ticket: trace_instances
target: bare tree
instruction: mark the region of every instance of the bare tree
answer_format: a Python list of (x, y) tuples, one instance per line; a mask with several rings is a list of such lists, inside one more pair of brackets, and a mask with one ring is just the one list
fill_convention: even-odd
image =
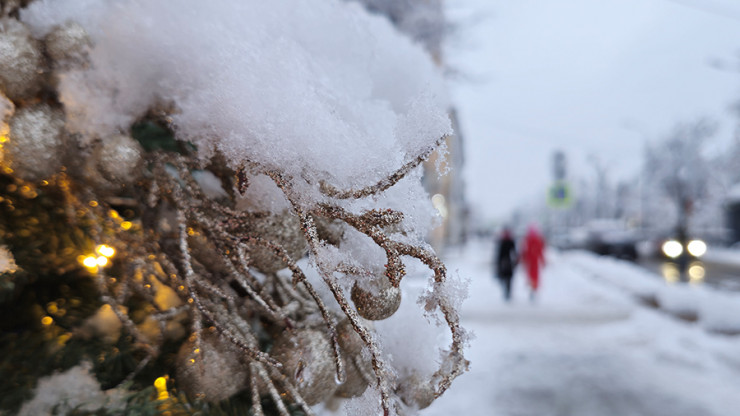
[(667, 198), (675, 209), (676, 220), (675, 225), (679, 237), (683, 236), (688, 232), (689, 220), (697, 204), (702, 203), (709, 195), (708, 189), (712, 178), (711, 160), (705, 155), (706, 141), (713, 136), (716, 130), (716, 123), (706, 119), (699, 119), (695, 121), (676, 125), (663, 141), (653, 146), (647, 146), (645, 157), (645, 179), (648, 192), (658, 192), (652, 197), (661, 196)]

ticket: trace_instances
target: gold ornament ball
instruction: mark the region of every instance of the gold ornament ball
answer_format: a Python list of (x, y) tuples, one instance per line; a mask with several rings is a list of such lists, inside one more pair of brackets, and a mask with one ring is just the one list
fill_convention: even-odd
[(92, 43), (87, 33), (83, 27), (77, 23), (70, 21), (63, 25), (55, 27), (46, 37), (45, 42), (47, 55), (52, 59), (54, 67), (61, 68), (67, 68), (75, 66), (82, 66), (87, 63), (89, 51)]
[(227, 399), (243, 389), (247, 382), (248, 376), (248, 365), (241, 361), (242, 352), (232, 343), (215, 332), (204, 331), (201, 342), (200, 349), (196, 349), (195, 341), (189, 340), (183, 343), (177, 355), (176, 378), (178, 387), (191, 397), (202, 397), (211, 402), (217, 402)]
[(118, 134), (103, 138), (97, 160), (98, 167), (106, 178), (114, 182), (124, 184), (132, 184), (136, 179), (141, 169), (143, 150), (137, 141), (127, 135)]
[(336, 368), (331, 344), (327, 336), (321, 331), (309, 329), (301, 329), (293, 332), (285, 332), (277, 338), (270, 355), (283, 365), (282, 372), (297, 389), (299, 393), (310, 406), (325, 401), (332, 396), (337, 388), (336, 377)]
[(400, 382), (397, 391), (398, 395), (406, 405), (419, 409), (423, 409), (431, 405), (431, 404), (435, 399), (435, 393), (434, 386), (427, 381), (423, 380), (419, 375), (415, 373)]
[(381, 277), (361, 284), (356, 281), (351, 290), (351, 298), (359, 314), (364, 318), (370, 320), (383, 320), (393, 315), (399, 308), (401, 301), (401, 288), (393, 287), (387, 278)]
[(39, 43), (33, 39), (29, 30), (24, 24), (14, 18), (0, 18), (0, 90), (13, 101), (20, 101), (32, 98), (40, 91), (44, 79), (43, 72), (44, 58)]
[[(264, 240), (280, 245), (292, 260), (296, 261), (305, 255), (307, 247), (304, 236), (301, 229), (300, 222), (297, 216), (288, 211), (277, 214), (273, 214), (263, 217), (253, 219), (249, 227), (249, 232), (253, 235), (258, 236)], [(277, 255), (273, 249), (255, 245), (250, 250), (251, 264), (260, 271), (264, 273), (272, 273), (287, 267), (281, 257)]]
[(361, 396), (367, 388), (374, 374), (370, 360), (363, 357), (364, 342), (353, 328), (349, 320), (346, 319), (337, 325), (337, 332), (340, 349), (345, 364), (346, 380), (337, 389), (334, 395), (344, 398), (349, 398)]
[(340, 220), (331, 220), (317, 215), (314, 219), (319, 239), (325, 241), (329, 244), (336, 246), (340, 245), (344, 233), (343, 224)]
[(3, 144), (4, 162), (10, 166), (18, 176), (26, 180), (33, 181), (44, 179), (59, 171), (62, 165), (61, 153), (64, 136), (64, 116), (62, 111), (45, 104), (39, 104), (34, 106), (18, 108), (9, 123), (10, 129), (9, 140)]

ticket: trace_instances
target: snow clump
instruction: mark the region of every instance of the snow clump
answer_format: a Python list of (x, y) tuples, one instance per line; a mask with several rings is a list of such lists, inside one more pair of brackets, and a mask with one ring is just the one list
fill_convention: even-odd
[(120, 130), (124, 131), (150, 109), (163, 103), (174, 103), (177, 110), (171, 115), (177, 138), (196, 144), (201, 158), (210, 158), (216, 150), (224, 154), (231, 168), (238, 168), (247, 160), (303, 180), (315, 188), (321, 180), (340, 188), (361, 188), (379, 181), (450, 132), (445, 86), (440, 72), (423, 49), (395, 30), (386, 19), (368, 14), (359, 4), (340, 1), (276, 0), (269, 1), (183, 0), (176, 5), (163, 0), (40, 0), (30, 5), (21, 15), (37, 37), (72, 19), (84, 27), (93, 41), (89, 68), (71, 70), (62, 77), (60, 92), (70, 124), (67, 129), (102, 138)]

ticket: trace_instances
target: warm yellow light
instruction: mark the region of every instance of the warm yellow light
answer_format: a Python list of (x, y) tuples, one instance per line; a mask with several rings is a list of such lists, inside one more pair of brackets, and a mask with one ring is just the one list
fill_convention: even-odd
[(84, 258), (82, 262), (83, 266), (84, 266), (89, 269), (93, 269), (97, 268), (97, 258), (94, 256), (88, 256)]
[(48, 326), (52, 324), (54, 319), (49, 316), (45, 316), (41, 319), (41, 323), (46, 326)]
[(158, 393), (158, 400), (165, 400), (169, 398), (169, 395), (167, 389), (167, 377), (158, 377), (154, 382), (154, 386)]
[(108, 258), (103, 256), (101, 256), (96, 258), (96, 265), (102, 267), (104, 267), (108, 265)]
[(123, 221), (120, 225), (123, 230), (128, 230), (132, 227), (132, 223), (129, 221)]
[(109, 216), (114, 219), (119, 218), (119, 215), (117, 211), (112, 209), (109, 212)]
[(105, 257), (110, 258), (114, 256), (115, 254), (115, 249), (112, 247), (104, 244), (102, 245), (98, 245), (96, 248), (96, 252), (101, 255)]
[(97, 201), (93, 200), (89, 202), (89, 206), (92, 207), (97, 207), (99, 205)]
[(440, 214), (444, 218), (446, 218), (448, 214), (446, 199), (443, 194), (435, 194), (432, 198), (432, 203), (434, 207)]
[(3, 135), (0, 135), (0, 144), (6, 143), (9, 140), (7, 136)]
[(51, 314), (56, 314), (59, 310), (57, 305), (56, 302), (50, 302), (47, 306), (47, 311)]
[(57, 341), (60, 346), (64, 346), (69, 339), (71, 338), (71, 334), (68, 333), (60, 335), (57, 339)]
[(676, 265), (671, 263), (664, 263), (661, 268), (662, 274), (667, 283), (674, 283), (679, 281), (681, 273)]
[(689, 278), (692, 283), (700, 283), (704, 278), (706, 274), (705, 269), (701, 263), (695, 262), (689, 267), (688, 272)]

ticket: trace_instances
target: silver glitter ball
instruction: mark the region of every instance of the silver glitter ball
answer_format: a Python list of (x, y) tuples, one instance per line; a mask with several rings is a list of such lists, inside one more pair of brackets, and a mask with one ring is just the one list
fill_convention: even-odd
[(248, 365), (241, 360), (242, 352), (232, 343), (215, 332), (204, 331), (200, 350), (196, 350), (195, 342), (189, 340), (183, 343), (177, 355), (176, 364), (176, 385), (191, 397), (201, 397), (210, 402), (216, 402), (224, 400), (239, 392), (247, 385), (248, 373)]
[(47, 55), (52, 59), (54, 68), (69, 68), (77, 66), (84, 66), (88, 61), (89, 51), (92, 44), (88, 34), (82, 26), (75, 22), (69, 22), (55, 28), (46, 36), (45, 41)]
[(13, 101), (27, 100), (35, 96), (40, 90), (44, 80), (44, 58), (39, 43), (33, 39), (29, 30), (23, 23), (11, 18), (0, 18), (0, 90)]
[(326, 334), (318, 330), (303, 329), (292, 332), (285, 332), (277, 338), (270, 355), (283, 364), (282, 372), (297, 389), (299, 393), (310, 406), (325, 401), (331, 397), (337, 388), (336, 377), (336, 368), (331, 344)]
[[(280, 245), (294, 262), (303, 257), (307, 249), (307, 245), (297, 216), (288, 211), (282, 213), (254, 219), (250, 222), (248, 230), (250, 234)], [(252, 265), (263, 273), (272, 273), (287, 267), (284, 261), (270, 248), (252, 245), (249, 253)]]
[(102, 140), (97, 162), (98, 167), (106, 178), (117, 183), (127, 184), (131, 184), (138, 178), (141, 168), (143, 150), (137, 141), (127, 135), (118, 134), (107, 137)]
[(387, 278), (381, 277), (369, 281), (360, 283), (356, 281), (351, 290), (351, 298), (360, 316), (369, 320), (383, 320), (393, 315), (399, 308), (401, 301), (401, 288), (393, 287)]
[(9, 140), (3, 144), (4, 163), (10, 166), (18, 176), (26, 180), (35, 181), (48, 177), (59, 171), (62, 165), (61, 156), (61, 150), (64, 138), (64, 115), (62, 111), (45, 104), (39, 104), (34, 106), (17, 109), (9, 123), (10, 129)]

